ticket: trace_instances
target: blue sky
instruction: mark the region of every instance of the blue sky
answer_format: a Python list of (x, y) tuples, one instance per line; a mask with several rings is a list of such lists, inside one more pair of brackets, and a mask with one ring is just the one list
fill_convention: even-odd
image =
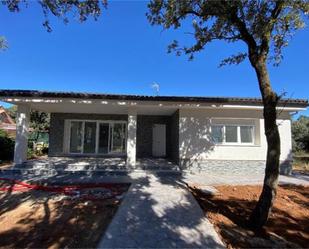
[[(119, 2), (109, 2), (108, 10), (104, 11), (98, 21), (89, 20), (81, 24), (73, 18), (67, 26), (55, 18), (50, 17), (53, 32), (49, 33), (42, 27), (43, 15), (39, 5), (31, 1), (28, 8), (23, 8), (20, 13), (11, 13), (1, 5), (0, 12), (1, 19), (0, 26), (0, 34), (6, 37), (9, 43), (9, 49), (4, 52), (0, 52), (0, 89), (31, 89), (61, 91), (78, 91), (151, 95), (155, 92), (150, 87), (151, 83), (156, 82), (160, 84), (160, 95), (223, 96), (239, 96), (260, 97), (255, 73), (247, 61), (237, 66), (218, 67), (221, 60), (235, 52), (244, 51), (245, 47), (243, 43), (231, 44), (216, 42), (211, 44), (202, 52), (196, 55), (195, 60), (191, 62), (184, 56), (178, 57), (173, 54), (166, 54), (167, 46), (173, 39), (177, 39), (183, 44), (190, 44), (193, 38), (184, 33), (191, 30), (187, 24), (182, 30), (162, 31), (162, 27), (151, 27), (145, 16), (147, 2), (142, 1), (130, 2)], [(287, 92), (287, 97), (300, 98), (309, 98), (309, 87), (308, 80), (309, 30), (308, 28), (297, 33), (288, 48), (284, 50), (284, 60), (279, 68), (269, 65), (270, 76), (273, 86), (279, 93)], [(303, 113), (309, 115), (309, 111)]]

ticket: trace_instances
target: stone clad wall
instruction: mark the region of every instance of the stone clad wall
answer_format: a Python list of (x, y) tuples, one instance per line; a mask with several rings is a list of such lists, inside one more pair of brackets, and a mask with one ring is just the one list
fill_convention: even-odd
[[(181, 160), (180, 165), (181, 169), (185, 171), (194, 172), (198, 173), (199, 172), (221, 175), (246, 175), (257, 174), (264, 175), (265, 169), (266, 161), (262, 160), (209, 160), (201, 161), (195, 160), (197, 161), (191, 160)], [(280, 161), (280, 174), (290, 175), (292, 172), (291, 161)]]

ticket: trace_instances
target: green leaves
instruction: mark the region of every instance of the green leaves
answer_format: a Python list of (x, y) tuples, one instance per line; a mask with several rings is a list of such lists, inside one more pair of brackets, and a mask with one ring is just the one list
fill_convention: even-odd
[(81, 22), (86, 21), (91, 15), (96, 21), (100, 14), (102, 9), (107, 7), (107, 1), (105, 0), (101, 1), (97, 0), (90, 0), (82, 1), (78, 0), (72, 1), (48, 0), (40, 0), (39, 2), (42, 8), (45, 18), (43, 25), (47, 30), (48, 32), (52, 31), (48, 17), (49, 15), (53, 15), (61, 19), (66, 25), (69, 21), (70, 16), (76, 17)]
[(220, 65), (218, 66), (221, 67), (226, 65), (230, 65), (235, 64), (237, 65), (244, 61), (247, 56), (247, 53), (239, 53), (235, 55), (233, 55), (221, 61)]
[(300, 116), (296, 122), (295, 120), (292, 124), (292, 128), (293, 146), (293, 150), (296, 151), (305, 151), (309, 152), (309, 117), (305, 116)]
[(30, 116), (30, 126), (34, 131), (38, 131), (43, 132), (49, 130), (50, 114), (44, 112), (38, 111), (31, 111)]
[[(101, 14), (102, 9), (107, 9), (107, 0), (69, 0), (39, 0), (38, 2), (42, 9), (44, 15), (43, 26), (46, 28), (47, 32), (51, 32), (52, 30), (49, 19), (49, 16), (52, 15), (62, 20), (66, 24), (68, 23), (70, 18), (74, 18), (82, 22), (86, 21), (89, 17), (93, 17), (96, 21)], [(9, 11), (14, 12), (19, 12), (23, 3), (28, 8), (28, 0), (1, 0), (0, 3), (8, 8)], [(7, 48), (7, 43), (3, 37), (0, 37), (0, 50)]]
[(6, 37), (0, 36), (0, 52), (2, 50), (6, 50), (8, 48), (8, 44), (6, 39), (4, 38)]
[(270, 0), (266, 1), (244, 0), (219, 0), (215, 1), (211, 0), (188, 0), (184, 1), (168, 0), (152, 0), (148, 6), (149, 10), (147, 14), (147, 18), (152, 25), (159, 25), (167, 29), (172, 27), (176, 29), (181, 28), (182, 20), (195, 18), (192, 24), (192, 34), (195, 39), (195, 43), (188, 46), (180, 47), (176, 40), (167, 48), (170, 53), (173, 49), (177, 55), (184, 53), (192, 59), (194, 54), (204, 49), (206, 45), (214, 40), (223, 40), (229, 42), (244, 41), (247, 45), (249, 50), (223, 60), (220, 66), (228, 64), (238, 64), (244, 60), (246, 56), (250, 56), (252, 61), (259, 59), (271, 62), (275, 65), (279, 65), (283, 57), (282, 52), (283, 48), (286, 47), (296, 31), (304, 27), (304, 20), (307, 16), (309, 12), (309, 2), (305, 0)]

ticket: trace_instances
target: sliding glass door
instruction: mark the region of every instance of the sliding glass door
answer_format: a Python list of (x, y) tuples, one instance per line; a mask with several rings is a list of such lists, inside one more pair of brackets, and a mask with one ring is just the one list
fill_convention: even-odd
[(110, 131), (110, 152), (113, 153), (124, 153), (125, 151), (125, 124), (121, 123), (115, 123), (111, 126)]
[(72, 121), (70, 125), (70, 153), (82, 153), (83, 135), (83, 124), (82, 122), (78, 122)]
[(108, 154), (109, 150), (109, 123), (100, 123), (99, 126), (99, 140), (98, 153), (101, 154)]
[(118, 121), (69, 121), (70, 129), (70, 135), (69, 152), (73, 154), (124, 154), (126, 147), (126, 123)]
[(96, 133), (97, 123), (95, 122), (85, 122), (84, 125), (84, 147), (83, 145), (84, 151), (82, 152), (86, 153), (90, 153), (91, 154), (96, 153)]

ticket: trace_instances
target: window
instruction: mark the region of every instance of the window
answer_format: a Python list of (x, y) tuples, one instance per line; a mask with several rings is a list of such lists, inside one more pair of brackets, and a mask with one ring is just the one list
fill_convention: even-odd
[(250, 145), (254, 144), (254, 133), (255, 131), (254, 126), (250, 125), (212, 125), (211, 128), (212, 140), (213, 138), (214, 143), (219, 144), (246, 144)]
[(241, 143), (253, 143), (253, 126), (240, 126)]
[(225, 126), (225, 142), (228, 143), (237, 143), (237, 126)]
[(120, 121), (81, 121), (69, 120), (69, 152), (79, 154), (124, 154), (126, 147), (126, 122)]
[(222, 143), (223, 141), (223, 126), (212, 126), (212, 137), (214, 142), (217, 143)]

